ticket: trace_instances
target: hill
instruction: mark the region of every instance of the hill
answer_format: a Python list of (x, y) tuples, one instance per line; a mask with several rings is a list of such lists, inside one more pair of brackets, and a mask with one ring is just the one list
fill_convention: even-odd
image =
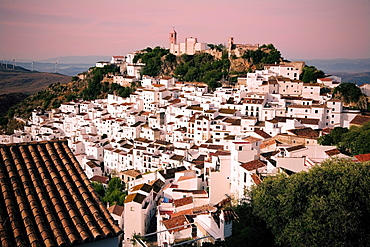
[[(78, 99), (88, 100), (100, 98), (106, 98), (108, 94), (115, 94), (124, 97), (128, 97), (135, 89), (139, 84), (132, 83), (131, 87), (123, 87), (112, 82), (106, 75), (119, 72), (119, 67), (112, 65), (101, 68), (93, 68), (85, 73), (86, 78), (82, 80), (77, 77), (73, 77), (69, 82), (63, 84), (59, 82), (52, 83), (36, 93), (25, 98), (18, 104), (12, 106), (6, 113), (7, 114), (0, 115), (0, 132), (11, 132), (15, 129), (21, 128), (22, 123), (15, 121), (14, 116), (25, 120), (30, 118), (31, 112), (35, 109), (50, 110), (54, 108), (58, 108), (62, 103), (69, 102)], [(20, 72), (25, 69), (19, 68)]]
[(28, 96), (27, 94), (21, 93), (11, 93), (9, 94), (1, 94), (0, 97), (0, 103), (1, 107), (0, 108), (0, 116), (4, 115), (12, 106), (17, 104)]
[(354, 73), (343, 73), (339, 72), (334, 74), (342, 78), (342, 82), (347, 82), (356, 83), (356, 85), (369, 84), (370, 84), (370, 72)]
[(39, 91), (53, 83), (57, 83), (58, 82), (62, 84), (69, 82), (72, 77), (59, 74), (39, 72), (35, 71), (31, 71), (18, 66), (13, 67), (9, 64), (7, 69), (4, 64), (0, 64), (0, 92), (3, 94), (18, 93), (29, 94), (27, 95), (33, 94)]
[(369, 72), (370, 70), (370, 59), (313, 59), (309, 60), (305, 59), (301, 60), (298, 59), (297, 61), (305, 61), (307, 65), (311, 65), (316, 67), (324, 71), (328, 74), (333, 73), (331, 74), (344, 73), (358, 73)]

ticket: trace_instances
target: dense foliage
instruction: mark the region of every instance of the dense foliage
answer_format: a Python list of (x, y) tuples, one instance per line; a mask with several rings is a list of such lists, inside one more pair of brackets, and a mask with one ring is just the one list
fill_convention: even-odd
[[(348, 160), (328, 160), (306, 172), (297, 173), (289, 177), (282, 175), (265, 179), (263, 183), (253, 189), (251, 193), (251, 205), (254, 215), (263, 220), (274, 235), (275, 243), (281, 246), (367, 246), (370, 240), (370, 198), (370, 163), (355, 163)], [(250, 241), (250, 236), (245, 234), (239, 237), (244, 238), (245, 242)], [(245, 222), (246, 230), (249, 226), (250, 222)]]
[(353, 83), (352, 83), (347, 82), (339, 84), (336, 88), (335, 86), (333, 93), (335, 98), (339, 99), (343, 102), (347, 104), (354, 105), (357, 107), (355, 108), (363, 109), (367, 109), (367, 100), (366, 96), (362, 93), (360, 88)]
[[(209, 53), (197, 53), (192, 55), (183, 54), (179, 56), (172, 55), (168, 50), (158, 47), (153, 49), (149, 47), (143, 50), (135, 56), (133, 61), (134, 63), (139, 62), (146, 64), (142, 71), (142, 75), (157, 76), (166, 75), (176, 77), (179, 81), (200, 82), (207, 83), (211, 89), (221, 86), (222, 81), (229, 81), (231, 60), (228, 56), (226, 49), (222, 44), (217, 45), (213, 44), (208, 44), (211, 50), (223, 54), (218, 58)], [(272, 63), (279, 63), (282, 59), (280, 52), (271, 44), (267, 45), (262, 45), (257, 51), (247, 51), (242, 57), (252, 66), (262, 68), (263, 64)]]
[(180, 61), (175, 70), (174, 71), (174, 76), (182, 81), (191, 81), (205, 82), (212, 89), (221, 85), (220, 82), (222, 78), (227, 79), (229, 70), (230, 64), (227, 53), (224, 52), (221, 59), (216, 59), (213, 55), (206, 53), (202, 53), (191, 55), (184, 54), (180, 56)]
[(237, 246), (252, 247), (259, 247), (257, 246), (266, 247), (275, 246), (274, 237), (270, 230), (267, 227), (265, 222), (258, 216), (253, 212), (252, 204), (244, 202), (235, 208), (235, 212), (238, 216), (237, 220), (233, 222), (232, 231), (232, 236), (226, 239), (222, 244), (222, 246), (231, 247)]
[(316, 83), (318, 78), (322, 78), (325, 77), (325, 73), (321, 70), (318, 70), (316, 67), (312, 66), (305, 66), (302, 71), (301, 76), (300, 74), (300, 79), (305, 83)]
[(93, 182), (91, 183), (94, 188), (98, 194), (102, 201), (110, 205), (115, 205), (115, 204), (123, 206), (126, 195), (127, 195), (125, 191), (125, 187), (123, 183), (119, 177), (115, 177), (110, 180), (106, 189), (104, 187), (101, 183), (97, 182)]
[(242, 58), (247, 59), (249, 63), (253, 66), (253, 65), (257, 65), (258, 68), (262, 68), (261, 64), (270, 64), (279, 63), (282, 59), (280, 51), (279, 51), (275, 48), (273, 44), (264, 45), (265, 45), (260, 46), (257, 50), (253, 51), (254, 50), (249, 50), (243, 54)]
[(351, 126), (350, 129), (339, 127), (335, 127), (330, 134), (322, 136), (317, 140), (320, 145), (333, 145), (337, 146), (340, 151), (350, 155), (354, 155), (370, 153), (370, 123), (367, 123), (362, 126), (358, 127), (359, 126)]
[(162, 69), (166, 66), (171, 67), (175, 66), (176, 62), (176, 56), (172, 54), (170, 54), (168, 49), (165, 49), (157, 46), (153, 49), (149, 47), (141, 51), (141, 53), (136, 54), (133, 61), (135, 63), (140, 62), (145, 64), (145, 66), (141, 72), (144, 75), (155, 77), (160, 75), (164, 75)]

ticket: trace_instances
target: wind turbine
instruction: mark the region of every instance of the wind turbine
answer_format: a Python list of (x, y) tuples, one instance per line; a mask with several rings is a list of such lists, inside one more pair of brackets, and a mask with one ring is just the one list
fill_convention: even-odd
[(57, 61), (55, 63), (55, 73), (57, 73), (58, 67), (58, 61), (60, 59), (57, 59)]

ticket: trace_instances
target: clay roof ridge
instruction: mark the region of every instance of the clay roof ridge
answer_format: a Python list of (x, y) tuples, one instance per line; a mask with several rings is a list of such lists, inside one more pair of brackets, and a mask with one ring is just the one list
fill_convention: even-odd
[[(63, 149), (66, 153), (72, 162), (74, 167), (76, 170), (76, 174), (79, 174), (80, 178), (85, 183), (86, 193), (91, 193), (92, 199), (92, 204), (90, 204), (89, 208), (93, 207), (96, 211), (104, 215), (104, 219), (108, 221), (102, 229), (107, 238), (113, 235), (118, 235), (122, 233), (122, 231), (116, 223), (103, 203), (100, 199), (95, 190), (92, 186), (88, 178), (80, 165), (69, 148), (66, 142), (63, 142), (62, 145)], [(94, 213), (94, 217), (98, 220), (99, 225), (101, 225), (101, 218), (98, 213)], [(109, 232), (106, 231), (109, 230)]]

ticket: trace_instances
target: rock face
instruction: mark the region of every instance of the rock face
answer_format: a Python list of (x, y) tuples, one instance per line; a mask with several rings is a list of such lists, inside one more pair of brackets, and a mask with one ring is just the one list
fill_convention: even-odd
[(231, 72), (239, 72), (237, 73), (248, 71), (249, 69), (253, 69), (249, 63), (246, 59), (240, 58), (232, 59), (231, 57), (230, 62), (231, 62), (230, 69)]

